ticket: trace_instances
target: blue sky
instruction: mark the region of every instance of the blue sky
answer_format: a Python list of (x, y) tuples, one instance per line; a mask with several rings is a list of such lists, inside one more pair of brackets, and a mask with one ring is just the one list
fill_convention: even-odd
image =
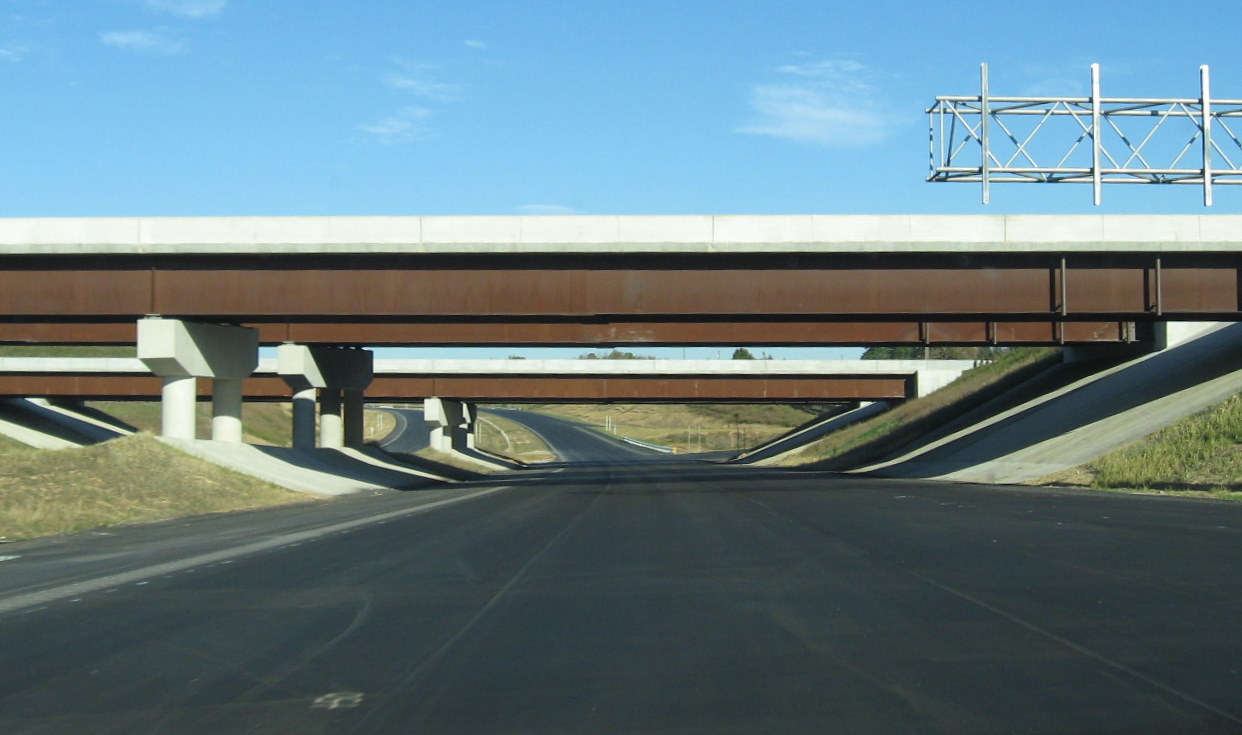
[(1242, 201), (1242, 187), (1221, 187), (1214, 208), (1204, 211), (1196, 187), (1112, 187), (1095, 209), (1087, 186), (996, 186), (990, 207), (981, 206), (978, 185), (927, 184), (927, 107), (937, 94), (976, 94), (979, 62), (990, 62), (993, 94), (1087, 94), (1090, 63), (1101, 63), (1105, 96), (1197, 96), (1199, 64), (1212, 65), (1213, 96), (1242, 98), (1242, 3), (1232, 0), (1194, 3), (1114, 1), (1013, 3), (792, 0), (630, 0), (619, 2), (528, 0), (0, 0), (0, 151), (0, 216), (740, 213), (1237, 212)]

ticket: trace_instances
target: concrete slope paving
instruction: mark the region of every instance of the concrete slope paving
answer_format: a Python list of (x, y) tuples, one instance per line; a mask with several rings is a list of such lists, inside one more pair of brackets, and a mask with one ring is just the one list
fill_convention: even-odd
[(36, 448), (45, 449), (59, 449), (83, 446), (109, 440), (133, 433), (134, 429), (104, 414), (85, 407), (79, 408), (55, 405), (43, 399), (13, 398), (0, 400), (0, 433)]
[(1205, 409), (1242, 390), (1242, 324), (1232, 324), (1207, 333), (1180, 346), (1132, 360), (1089, 377), (884, 462), (855, 470), (890, 477), (926, 477), (971, 482), (1022, 483), (1082, 464), (1142, 438), (1182, 418)]

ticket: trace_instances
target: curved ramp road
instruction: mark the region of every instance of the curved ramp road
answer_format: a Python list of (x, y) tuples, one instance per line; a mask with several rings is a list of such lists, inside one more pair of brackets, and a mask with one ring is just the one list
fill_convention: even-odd
[(1242, 732), (1242, 639), (1235, 630), (1242, 611), (1242, 506), (1208, 501), (942, 484), (662, 461), (618, 463), (515, 474), (469, 487), (380, 495), (3, 546), (0, 578), (0, 733), (688, 733), (961, 733)]
[(488, 411), (523, 425), (541, 437), (557, 456), (559, 462), (576, 464), (657, 461), (670, 458), (671, 456), (635, 445), (601, 433), (584, 424), (532, 411), (493, 408)]
[[(579, 423), (532, 411), (496, 408), (488, 408), (483, 411), (483, 415), (493, 414), (507, 418), (526, 427), (541, 437), (557, 457), (559, 463), (632, 462), (637, 460), (668, 458), (669, 456), (604, 435)], [(381, 444), (385, 450), (402, 453), (414, 453), (429, 446), (430, 433), (422, 418), (422, 409), (388, 409), (396, 417), (397, 425), (390, 437)]]

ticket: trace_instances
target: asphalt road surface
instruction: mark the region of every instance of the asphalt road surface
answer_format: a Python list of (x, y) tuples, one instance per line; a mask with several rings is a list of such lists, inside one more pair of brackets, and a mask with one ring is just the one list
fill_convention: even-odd
[[(655, 460), (672, 457), (600, 433), (583, 424), (533, 411), (497, 408), (487, 408), (482, 411), (481, 420), (486, 420), (489, 415), (499, 415), (522, 425), (541, 437), (557, 456), (557, 461), (544, 466), (558, 468), (567, 463), (578, 465), (593, 463), (630, 463), (641, 460)], [(396, 427), (381, 444), (385, 450), (396, 453), (415, 453), (429, 446), (430, 434), (421, 409), (387, 409), (396, 419)]]
[(1242, 506), (1219, 502), (863, 478), (674, 462), (628, 463), (616, 455), (608, 461), (502, 476), (489, 483), (380, 495), (0, 546), (0, 588), (0, 733), (1242, 733), (1242, 584)]

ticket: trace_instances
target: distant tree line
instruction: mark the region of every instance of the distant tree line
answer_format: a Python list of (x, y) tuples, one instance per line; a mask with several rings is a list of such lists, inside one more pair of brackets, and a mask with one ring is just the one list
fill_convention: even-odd
[[(601, 355), (593, 352), (581, 354), (578, 359), (591, 360), (603, 359), (614, 360), (631, 360), (635, 359), (648, 360), (653, 360), (657, 358), (614, 348), (609, 352)], [(772, 359), (771, 355), (765, 353), (762, 357), (758, 357), (745, 347), (737, 347), (732, 354), (732, 360), (739, 360)]]
[(1008, 348), (992, 347), (955, 347), (937, 346), (933, 347), (911, 346), (879, 346), (869, 348), (861, 355), (862, 359), (875, 360), (885, 359), (908, 360), (935, 359), (985, 360), (994, 360), (1005, 352)]
[(600, 359), (617, 360), (632, 360), (636, 359), (645, 360), (651, 360), (655, 359), (654, 357), (641, 355), (632, 352), (619, 350), (615, 348), (608, 353), (601, 355), (594, 353), (585, 353), (579, 356), (579, 359), (592, 360)]

